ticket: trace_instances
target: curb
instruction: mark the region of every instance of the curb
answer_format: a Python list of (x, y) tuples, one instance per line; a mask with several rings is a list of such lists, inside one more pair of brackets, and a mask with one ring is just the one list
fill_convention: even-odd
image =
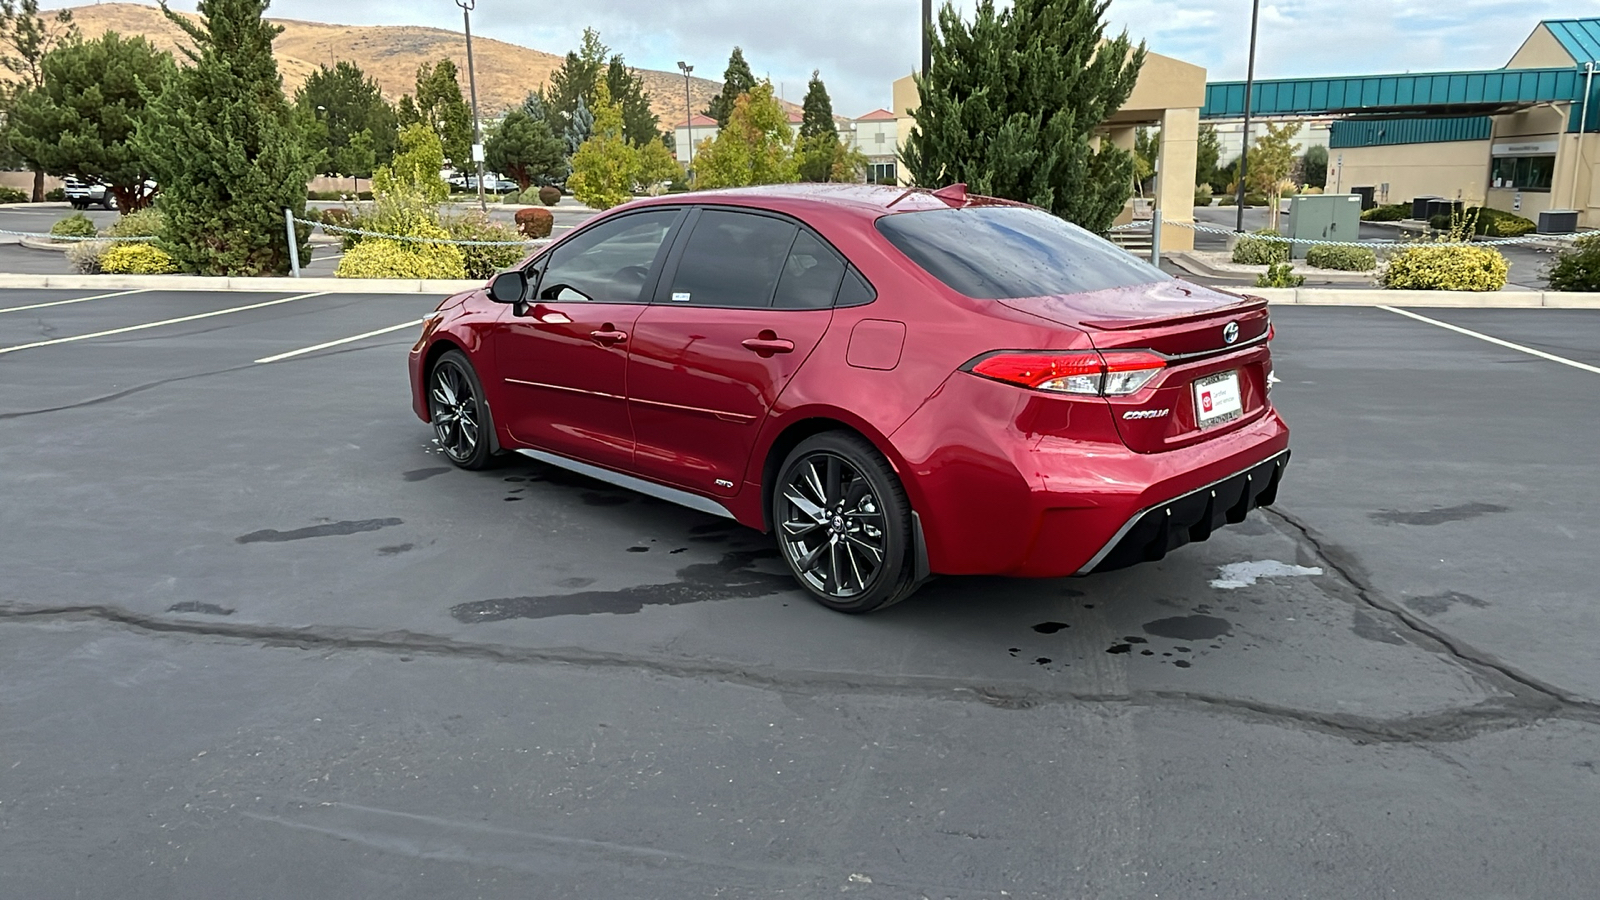
[[(1163, 258), (1171, 261), (1192, 274), (1215, 278), (1249, 278), (1262, 274), (1265, 270), (1265, 266), (1243, 267), (1238, 271), (1218, 267), (1195, 255), (1193, 251), (1170, 251), (1163, 254)], [(1296, 267), (1295, 274), (1304, 275), (1308, 278), (1335, 284), (1372, 284), (1375, 272), (1349, 272), (1332, 270), (1308, 269), (1303, 260), (1289, 260)]]
[(64, 253), (77, 242), (67, 243), (57, 243), (53, 241), (28, 237), (22, 237), (18, 240), (21, 246), (28, 249)]
[(0, 289), (51, 289), (199, 291), (302, 292), (389, 294), (430, 294), (444, 296), (483, 287), (486, 282), (479, 280), (354, 279), (327, 278), (257, 277), (210, 277), (179, 275), (46, 275), (0, 274)]

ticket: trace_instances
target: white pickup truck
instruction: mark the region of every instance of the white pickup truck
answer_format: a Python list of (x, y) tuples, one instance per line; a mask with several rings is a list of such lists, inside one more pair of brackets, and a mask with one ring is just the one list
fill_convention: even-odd
[[(67, 200), (76, 209), (85, 209), (91, 206), (97, 206), (109, 210), (117, 209), (118, 205), (115, 195), (106, 185), (96, 182), (86, 181), (75, 176), (66, 176), (63, 181), (63, 189)], [(153, 195), (157, 189), (156, 182), (147, 180), (144, 184), (144, 189), (147, 195)]]

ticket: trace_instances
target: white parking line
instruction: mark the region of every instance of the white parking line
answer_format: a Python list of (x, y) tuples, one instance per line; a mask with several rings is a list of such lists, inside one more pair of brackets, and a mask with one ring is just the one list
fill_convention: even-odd
[(0, 355), (22, 350), (86, 340), (198, 320), (221, 315), (267, 307), (319, 296), (323, 296), (327, 292), (315, 292), (238, 307), (230, 308), (109, 330), (0, 348)]
[(380, 329), (303, 348), (255, 360), (257, 364), (270, 363), (294, 357), (392, 332), (421, 325), (427, 319), (417, 319)]
[(1379, 306), (1378, 308), (1481, 340), (1499, 346), (1599, 375), (1600, 368), (1487, 335), (1405, 310), (1387, 306)]
[(150, 289), (136, 289), (63, 300), (46, 302), (7, 308), (0, 308), (0, 313), (8, 313), (79, 303), (93, 300), (104, 299), (147, 292)]

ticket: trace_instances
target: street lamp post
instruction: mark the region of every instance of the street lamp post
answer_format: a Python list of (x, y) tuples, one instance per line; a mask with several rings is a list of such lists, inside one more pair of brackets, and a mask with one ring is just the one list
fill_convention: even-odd
[(478, 195), (481, 209), (487, 216), (484, 182), (485, 178), (484, 155), (480, 124), (478, 102), (476, 91), (470, 24), (470, 13), (475, 7), (476, 0), (455, 0), (456, 4), (463, 9), (469, 79), (473, 119), (473, 135), (472, 156), (476, 164)]
[(1251, 124), (1252, 99), (1260, 0), (1252, 0), (1251, 32), (1244, 101), (1242, 143), (1236, 198), (1236, 232), (1243, 232), (1243, 218)]
[(692, 103), (690, 92), (690, 75), (695, 67), (679, 60), (677, 66), (683, 74), (685, 79), (685, 98), (687, 139), (688, 147), (685, 165), (686, 176), (692, 177), (692, 167), (694, 146), (693, 137), (693, 120)]

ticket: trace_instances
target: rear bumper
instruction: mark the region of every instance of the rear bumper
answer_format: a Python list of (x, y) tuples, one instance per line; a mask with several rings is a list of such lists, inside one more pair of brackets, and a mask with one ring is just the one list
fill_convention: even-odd
[(1169, 552), (1188, 543), (1207, 540), (1216, 528), (1243, 522), (1250, 510), (1272, 505), (1290, 456), (1290, 450), (1285, 450), (1274, 457), (1243, 471), (1142, 511), (1129, 519), (1093, 558), (1077, 574), (1081, 575), (1112, 570), (1161, 559)]

